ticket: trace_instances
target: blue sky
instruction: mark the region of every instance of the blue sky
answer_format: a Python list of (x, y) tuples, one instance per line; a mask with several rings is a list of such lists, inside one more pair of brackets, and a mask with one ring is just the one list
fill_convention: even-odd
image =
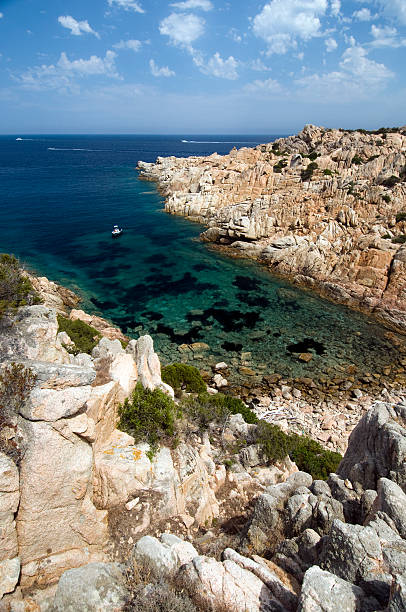
[(370, 128), (406, 124), (406, 0), (273, 0), (259, 2), (251, 0), (175, 0), (171, 2), (159, 0), (0, 0), (0, 133), (291, 133), (310, 123), (331, 127)]

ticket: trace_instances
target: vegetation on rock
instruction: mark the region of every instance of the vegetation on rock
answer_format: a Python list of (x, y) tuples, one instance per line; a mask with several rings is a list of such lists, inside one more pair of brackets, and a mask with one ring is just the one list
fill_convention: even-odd
[(189, 365), (181, 363), (175, 363), (170, 365), (163, 367), (161, 371), (161, 377), (163, 381), (169, 385), (176, 391), (184, 390), (189, 393), (200, 393), (206, 391), (206, 385), (198, 369)]
[(300, 436), (296, 434), (286, 434), (276, 425), (271, 424), (261, 420), (258, 424), (256, 435), (256, 441), (260, 446), (264, 454), (271, 463), (281, 460), (288, 455), (297, 465), (300, 470), (310, 473), (314, 479), (326, 480), (331, 472), (335, 472), (342, 458), (340, 454), (325, 449), (316, 441), (306, 436)]
[(309, 181), (312, 179), (313, 173), (318, 167), (318, 165), (316, 162), (312, 161), (305, 169), (301, 171), (301, 178), (303, 182)]
[(30, 368), (26, 368), (23, 364), (13, 362), (4, 367), (0, 372), (0, 451), (7, 455), (18, 465), (21, 459), (23, 451), (20, 440), (17, 437), (17, 432), (16, 417), (21, 407), (27, 400), (30, 392), (34, 386), (36, 377)]
[(195, 397), (191, 397), (186, 399), (183, 404), (185, 411), (193, 420), (197, 421), (203, 429), (213, 422), (224, 423), (231, 414), (241, 414), (247, 423), (257, 423), (258, 419), (254, 413), (239, 399), (231, 396), (220, 393), (214, 395), (204, 392)]
[(72, 354), (86, 353), (91, 354), (92, 351), (101, 338), (101, 334), (95, 329), (79, 319), (73, 321), (58, 314), (57, 318), (58, 320), (58, 332), (66, 332), (74, 344), (74, 347), (68, 346), (64, 347)]
[(13, 311), (20, 306), (37, 304), (41, 302), (39, 297), (34, 290), (30, 281), (22, 272), (19, 262), (13, 255), (2, 253), (0, 256), (0, 319), (6, 314)]
[(151, 390), (143, 388), (141, 384), (137, 384), (130, 397), (125, 399), (123, 404), (119, 406), (118, 411), (119, 421), (117, 425), (118, 429), (124, 431), (133, 436), (136, 442), (143, 441), (147, 441), (151, 447), (151, 451), (150, 458), (154, 455), (160, 442), (173, 443), (176, 430), (176, 418), (181, 416), (181, 412), (172, 399), (159, 389)]

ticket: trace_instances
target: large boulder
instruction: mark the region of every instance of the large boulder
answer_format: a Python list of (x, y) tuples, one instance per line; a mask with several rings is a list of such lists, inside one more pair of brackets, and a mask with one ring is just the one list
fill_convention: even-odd
[(338, 609), (341, 612), (371, 612), (377, 609), (377, 601), (371, 598), (368, 598), (362, 589), (346, 581), (327, 571), (323, 571), (316, 565), (308, 569), (304, 577), (297, 612), (336, 612)]
[(350, 437), (347, 451), (337, 471), (341, 478), (350, 480), (354, 486), (363, 489), (376, 489), (379, 478), (387, 478), (398, 484), (406, 493), (406, 405), (401, 403), (396, 405), (382, 403), (378, 403), (368, 412), (364, 416), (352, 432)]
[(137, 563), (147, 565), (157, 574), (169, 576), (173, 574), (184, 564), (188, 563), (198, 556), (196, 549), (188, 542), (186, 542), (174, 535), (165, 533), (161, 535), (160, 540), (151, 536), (144, 536), (139, 540), (134, 548), (133, 557)]
[(148, 335), (140, 337), (137, 341), (133, 340), (129, 342), (126, 351), (133, 356), (137, 368), (139, 380), (144, 388), (152, 390), (158, 388), (162, 390), (172, 397), (174, 397), (173, 389), (168, 385), (162, 381), (160, 363), (158, 356), (154, 351), (152, 338)]
[(53, 604), (53, 612), (99, 612), (104, 612), (108, 610), (118, 612), (123, 609), (129, 596), (124, 577), (117, 563), (92, 563), (82, 567), (64, 572), (59, 581)]

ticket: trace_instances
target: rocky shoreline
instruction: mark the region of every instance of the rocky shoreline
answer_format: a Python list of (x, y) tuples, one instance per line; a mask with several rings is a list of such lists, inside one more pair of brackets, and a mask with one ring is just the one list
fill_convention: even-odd
[(299, 134), (251, 149), (234, 149), (226, 156), (214, 154), (208, 157), (158, 158), (155, 164), (139, 161), (140, 178), (157, 182), (159, 189), (166, 198), (165, 211), (204, 223), (208, 228), (201, 238), (219, 245), (229, 253), (256, 259), (275, 273), (298, 285), (307, 287), (332, 300), (374, 315), (387, 326), (402, 333), (406, 333), (406, 250), (404, 246), (406, 227), (406, 128), (377, 132), (334, 130), (307, 125)]

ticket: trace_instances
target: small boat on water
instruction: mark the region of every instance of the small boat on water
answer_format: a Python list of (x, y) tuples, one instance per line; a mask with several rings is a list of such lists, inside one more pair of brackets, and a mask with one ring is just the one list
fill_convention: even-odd
[(112, 232), (112, 237), (114, 238), (118, 237), (123, 233), (123, 229), (118, 227), (118, 225), (114, 225)]

